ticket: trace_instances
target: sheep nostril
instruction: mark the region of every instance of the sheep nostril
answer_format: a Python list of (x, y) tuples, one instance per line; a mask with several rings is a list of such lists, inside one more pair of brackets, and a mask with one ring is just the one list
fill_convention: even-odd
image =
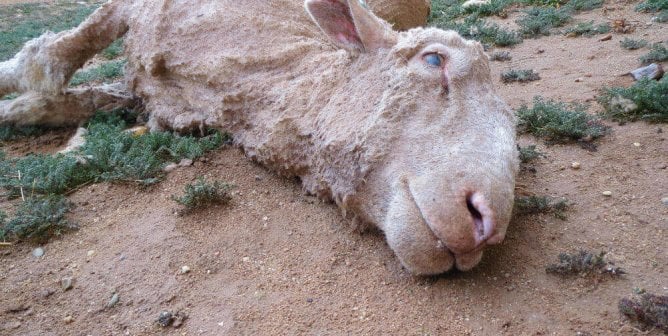
[(479, 210), (477, 209), (472, 200), (472, 196), (468, 195), (466, 199), (466, 204), (469, 211), (472, 217), (474, 225), (475, 232), (478, 238), (482, 240), (485, 235), (485, 229), (484, 225), (483, 216)]

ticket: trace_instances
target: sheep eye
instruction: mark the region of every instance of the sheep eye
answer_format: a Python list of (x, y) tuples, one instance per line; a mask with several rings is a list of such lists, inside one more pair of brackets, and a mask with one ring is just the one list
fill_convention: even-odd
[(430, 53), (423, 56), (424, 61), (431, 66), (437, 67), (441, 67), (443, 60), (442, 56), (440, 54), (436, 53)]

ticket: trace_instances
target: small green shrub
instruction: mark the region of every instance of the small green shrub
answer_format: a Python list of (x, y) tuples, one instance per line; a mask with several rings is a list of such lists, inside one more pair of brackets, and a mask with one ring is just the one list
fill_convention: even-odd
[(570, 275), (603, 274), (620, 275), (626, 272), (620, 268), (616, 267), (610, 262), (605, 259), (606, 252), (602, 251), (597, 254), (582, 250), (575, 253), (560, 253), (558, 257), (559, 261), (557, 264), (551, 264), (546, 267), (546, 272), (563, 275)]
[[(536, 145), (530, 145), (523, 147), (522, 147), (518, 145), (517, 147), (518, 147), (519, 156), (521, 163), (528, 163), (538, 158), (539, 157), (544, 157), (545, 155), (541, 152), (537, 150), (536, 149)], [(522, 202), (524, 201), (523, 199)]]
[(94, 81), (103, 81), (107, 82), (110, 80), (121, 77), (124, 72), (124, 67), (126, 63), (126, 60), (115, 60), (100, 64), (100, 65), (90, 69), (80, 70), (76, 72), (70, 81), (70, 86), (75, 86)]
[(491, 60), (494, 61), (504, 62), (505, 61), (509, 61), (513, 58), (512, 57), (509, 51), (501, 51), (499, 52), (494, 52), (490, 57)]
[(488, 3), (477, 6), (472, 6), (463, 9), (463, 13), (474, 14), (480, 16), (488, 16), (499, 15), (503, 13), (508, 6), (516, 2), (515, 0), (492, 0)]
[(211, 204), (226, 204), (231, 198), (229, 192), (233, 186), (220, 181), (208, 182), (203, 177), (198, 177), (197, 182), (193, 184), (187, 184), (184, 189), (184, 195), (180, 197), (172, 196), (172, 199), (185, 207), (186, 212), (205, 207)]
[(639, 322), (648, 328), (656, 328), (668, 334), (668, 295), (661, 296), (648, 293), (644, 293), (636, 298), (625, 298), (621, 299), (618, 306), (621, 313), (631, 320)]
[(0, 240), (12, 239), (27, 240), (42, 242), (55, 235), (60, 235), (62, 232), (76, 228), (76, 226), (66, 221), (64, 217), (69, 210), (70, 204), (68, 200), (62, 196), (58, 195), (50, 195), (48, 196), (39, 196), (26, 199), (26, 201), (20, 204), (13, 218), (0, 228)]
[(624, 40), (620, 41), (620, 46), (625, 49), (630, 50), (634, 50), (642, 48), (648, 45), (648, 41), (641, 39), (642, 40), (638, 40), (630, 39), (625, 37)]
[(428, 21), (430, 25), (438, 26), (442, 26), (447, 23), (454, 20), (458, 17), (464, 14), (464, 10), (461, 6), (461, 1), (457, 0), (431, 0), (431, 8), (430, 15)]
[(566, 0), (521, 0), (520, 2), (525, 5), (535, 6), (550, 7), (558, 8), (565, 4)]
[(606, 117), (616, 121), (627, 121), (644, 120), (652, 122), (668, 122), (668, 76), (664, 76), (661, 80), (657, 81), (645, 78), (640, 80), (627, 88), (618, 87), (612, 88), (604, 88), (601, 93), (597, 98), (598, 102), (603, 106), (604, 110), (601, 114)]
[(565, 8), (570, 9), (577, 12), (582, 11), (587, 11), (602, 7), (604, 0), (569, 0), (564, 6)]
[(81, 166), (76, 157), (59, 154), (51, 155), (37, 154), (39, 155), (29, 155), (25, 157), (4, 160), (0, 162), (0, 186), (6, 189), (8, 192), (7, 196), (11, 198), (17, 197), (21, 195), (21, 189), (26, 196), (37, 194), (63, 194), (72, 189), (91, 180), (95, 180), (95, 171)]
[(163, 174), (161, 169), (169, 162), (177, 162), (184, 158), (194, 159), (202, 155), (206, 152), (222, 145), (225, 137), (219, 132), (212, 132), (207, 136), (200, 138), (189, 136), (181, 136), (167, 132), (154, 132), (139, 136), (135, 136), (124, 131), (125, 125), (124, 121), (115, 124), (105, 123), (93, 123), (88, 126), (89, 133), (85, 144), (80, 151), (83, 156), (87, 158), (87, 166), (99, 173), (99, 179), (109, 181), (128, 181), (143, 184), (152, 184), (158, 182)]
[(501, 73), (501, 79), (504, 83), (517, 82), (526, 82), (540, 80), (539, 74), (535, 72), (531, 69), (525, 70), (517, 70), (511, 69), (513, 70), (506, 71)]
[(109, 60), (113, 60), (119, 56), (123, 53), (123, 39), (121, 38), (115, 41), (105, 49), (101, 52), (102, 56)]
[(663, 23), (667, 23), (668, 21), (668, 10), (662, 10), (652, 19), (654, 22)]
[(654, 43), (651, 47), (650, 52), (640, 57), (641, 64), (659, 63), (668, 60), (668, 49), (661, 43)]
[(550, 7), (533, 7), (525, 11), (525, 15), (516, 20), (516, 22), (520, 27), (520, 33), (527, 37), (536, 37), (540, 35), (550, 35), (551, 29), (562, 26), (571, 20), (570, 10), (565, 8), (557, 9)]
[(10, 93), (5, 95), (0, 98), (0, 100), (12, 100), (18, 98), (19, 94), (14, 92), (15, 93)]
[(470, 16), (461, 21), (450, 21), (437, 25), (439, 28), (446, 29), (450, 29), (456, 31), (465, 38), (474, 39), (486, 44), (492, 44), (498, 46), (511, 46), (521, 42), (521, 37), (515, 32), (503, 29), (496, 24), (485, 21), (474, 16)]
[(568, 209), (568, 203), (566, 199), (556, 199), (546, 196), (521, 196), (515, 198), (513, 214), (518, 215), (526, 215), (542, 213), (546, 213), (551, 214), (557, 218), (564, 220), (566, 219), (565, 211)]
[(608, 33), (611, 29), (610, 25), (606, 23), (600, 24), (595, 26), (592, 20), (588, 22), (581, 22), (572, 27), (567, 28), (564, 32), (566, 35), (571, 37), (576, 36), (591, 36), (597, 34), (601, 34)]
[(521, 106), (516, 113), (518, 117), (518, 126), (521, 132), (527, 132), (546, 139), (552, 142), (559, 142), (587, 140), (592, 140), (606, 134), (609, 129), (596, 117), (588, 114), (586, 105), (578, 104), (574, 103), (568, 104), (551, 100), (546, 100), (538, 96), (533, 99), (533, 107), (530, 108), (526, 105)]
[(647, 12), (656, 12), (661, 11), (668, 10), (668, 0), (647, 0), (643, 2), (642, 2), (636, 6), (636, 10), (638, 11)]
[(39, 135), (43, 134), (51, 129), (47, 127), (33, 126), (0, 126), (0, 141), (10, 141), (25, 137), (30, 137)]

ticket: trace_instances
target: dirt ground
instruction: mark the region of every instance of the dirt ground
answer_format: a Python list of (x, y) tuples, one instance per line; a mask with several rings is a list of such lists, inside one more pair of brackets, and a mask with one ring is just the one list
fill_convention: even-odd
[[(469, 273), (454, 272), (437, 277), (414, 277), (401, 267), (379, 232), (356, 233), (347, 225), (334, 205), (303, 194), (297, 181), (282, 178), (245, 158), (237, 148), (220, 149), (189, 167), (173, 171), (164, 182), (145, 190), (131, 185), (101, 184), (88, 186), (70, 196), (76, 206), (67, 219), (80, 225), (80, 229), (44, 244), (45, 255), (38, 259), (31, 254), (36, 245), (24, 243), (0, 249), (0, 335), (10, 335), (501, 335), (662, 335), (658, 330), (643, 331), (620, 315), (616, 303), (639, 287), (655, 294), (668, 295), (668, 208), (660, 200), (668, 195), (668, 126), (638, 122), (621, 125), (610, 123), (614, 132), (596, 142), (598, 151), (590, 151), (575, 145), (548, 145), (530, 136), (521, 136), (520, 144), (534, 143), (547, 155), (531, 165), (536, 172), (524, 171), (519, 178), (517, 193), (565, 197), (573, 204), (564, 221), (548, 214), (514, 218), (504, 243), (487, 250), (481, 264)], [(637, 29), (629, 35), (614, 34), (611, 41), (598, 41), (601, 36), (570, 38), (559, 35), (527, 40), (511, 49), (512, 61), (492, 64), (495, 78), (506, 69), (535, 69), (543, 79), (529, 84), (503, 84), (498, 80), (499, 91), (514, 108), (538, 95), (565, 101), (591, 102), (602, 86), (629, 85), (631, 80), (620, 75), (639, 65), (637, 58), (648, 50), (628, 51), (618, 47), (624, 36), (657, 42), (668, 37), (668, 24), (648, 23), (652, 15), (633, 12), (634, 3), (610, 2), (603, 8), (576, 17), (580, 20), (606, 21), (626, 17)], [(169, 198), (198, 176), (227, 181), (237, 185), (232, 203), (186, 216), (177, 216), (178, 206)], [(545, 266), (556, 261), (558, 253), (578, 250), (607, 251), (609, 259), (629, 273), (619, 278), (561, 277), (545, 273)], [(4, 146), (10, 152), (55, 151), (67, 141), (68, 132), (58, 132)], [(180, 328), (162, 328), (155, 322), (163, 310), (183, 313), (188, 317)], [(59, 281), (65, 277), (74, 277), (73, 288), (64, 292)], [(120, 297), (116, 306), (105, 308), (115, 292)], [(579, 171), (569, 168), (574, 161), (582, 163)], [(513, 23), (516, 13), (501, 22)], [(181, 274), (181, 266), (189, 266), (190, 272)], [(611, 191), (613, 196), (602, 196), (603, 191)]]

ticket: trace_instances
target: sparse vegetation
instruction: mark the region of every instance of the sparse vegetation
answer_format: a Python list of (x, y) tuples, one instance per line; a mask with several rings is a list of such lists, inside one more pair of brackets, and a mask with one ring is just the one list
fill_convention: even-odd
[(539, 74), (535, 72), (531, 69), (525, 70), (516, 70), (512, 69), (501, 73), (501, 79), (504, 83), (517, 82), (526, 82), (540, 80)]
[(13, 218), (0, 227), (0, 240), (14, 239), (29, 240), (40, 242), (46, 241), (52, 236), (61, 234), (62, 232), (76, 228), (76, 226), (66, 221), (64, 217), (69, 210), (70, 206), (69, 201), (60, 195), (42, 196), (30, 197), (20, 204)]
[(113, 60), (119, 56), (123, 53), (123, 39), (121, 38), (115, 41), (105, 49), (101, 52), (102, 56), (109, 60)]
[(18, 139), (23, 137), (34, 136), (42, 134), (50, 129), (45, 127), (31, 126), (0, 126), (0, 141), (10, 141)]
[(95, 81), (107, 81), (121, 77), (124, 72), (124, 67), (127, 61), (123, 59), (121, 60), (116, 60), (103, 63), (95, 67), (89, 69), (79, 70), (73, 76), (69, 83), (71, 86), (75, 86)]
[(576, 275), (599, 274), (608, 274), (616, 276), (624, 274), (626, 272), (605, 259), (606, 252), (602, 251), (597, 254), (582, 250), (581, 250), (575, 253), (560, 253), (558, 257), (559, 262), (555, 264), (551, 264), (546, 267), (546, 272), (549, 273), (564, 275)]
[(638, 40), (630, 39), (625, 37), (624, 40), (620, 41), (620, 46), (625, 49), (630, 50), (634, 50), (642, 48), (647, 46), (648, 42), (646, 40), (640, 39), (642, 40)]
[(474, 14), (478, 16), (485, 16), (504, 15), (506, 8), (510, 5), (516, 2), (515, 0), (492, 0), (488, 3), (477, 6), (472, 6), (462, 9), (464, 13)]
[(184, 189), (184, 195), (180, 197), (172, 196), (172, 199), (185, 207), (185, 212), (187, 212), (202, 208), (211, 204), (226, 204), (231, 198), (229, 192), (233, 186), (220, 181), (208, 182), (200, 176), (194, 184), (187, 184)]
[(571, 20), (570, 10), (566, 8), (557, 9), (550, 7), (533, 7), (526, 10), (524, 16), (516, 20), (516, 22), (520, 27), (520, 33), (526, 37), (536, 37), (542, 35), (550, 35), (551, 29), (563, 26)]
[(593, 21), (587, 22), (581, 22), (572, 27), (567, 28), (564, 32), (567, 36), (571, 37), (582, 36), (591, 36), (597, 34), (601, 34), (608, 33), (611, 29), (610, 25), (606, 23), (595, 25)]
[(604, 0), (569, 0), (564, 6), (564, 8), (570, 9), (577, 12), (582, 11), (587, 11), (602, 7)]
[(643, 2), (642, 2), (636, 6), (636, 10), (638, 11), (647, 12), (655, 12), (664, 11), (668, 10), (668, 0), (647, 0)]
[(494, 61), (504, 62), (505, 61), (509, 61), (513, 58), (512, 57), (509, 51), (501, 51), (499, 52), (494, 52), (490, 57), (491, 60)]
[(536, 149), (536, 145), (530, 145), (523, 147), (522, 147), (518, 145), (519, 158), (520, 158), (521, 163), (528, 163), (540, 157), (544, 157), (545, 155), (541, 152), (537, 150)]
[(586, 141), (595, 139), (604, 135), (608, 132), (608, 128), (596, 117), (588, 114), (586, 105), (574, 103), (568, 104), (551, 100), (547, 100), (538, 96), (534, 97), (533, 106), (530, 108), (526, 105), (521, 106), (516, 113), (519, 119), (518, 124), (520, 131), (531, 133), (538, 137), (542, 137), (552, 142), (581, 141)]
[(97, 8), (98, 4), (94, 3), (80, 2), (57, 2), (55, 5), (50, 3), (37, 3), (6, 5), (0, 6), (0, 15), (3, 19), (0, 22), (0, 62), (12, 58), (28, 40), (35, 38), (47, 31), (57, 32), (71, 28), (77, 25), (81, 22), (91, 13)]
[(668, 60), (668, 49), (661, 43), (654, 43), (651, 47), (650, 52), (640, 57), (641, 64), (659, 63)]
[(661, 296), (648, 293), (644, 293), (635, 298), (625, 298), (621, 299), (618, 306), (621, 313), (630, 319), (638, 322), (649, 328), (657, 328), (668, 334), (668, 296)]
[(447, 21), (437, 25), (439, 28), (455, 30), (456, 31), (465, 38), (474, 39), (486, 44), (492, 44), (498, 46), (511, 46), (521, 42), (521, 38), (518, 33), (504, 29), (496, 24), (488, 22), (475, 16), (470, 16), (461, 21)]
[[(204, 137), (181, 136), (166, 132), (158, 132), (135, 136), (125, 131), (126, 125), (124, 119), (130, 118), (133, 114), (122, 110), (115, 113), (98, 114), (89, 122), (87, 142), (79, 151), (72, 154), (36, 155), (8, 159), (0, 154), (0, 186), (8, 191), (7, 197), (23, 197), (27, 199), (19, 208), (14, 218), (5, 225), (0, 233), (0, 239), (11, 237), (21, 239), (41, 239), (70, 226), (63, 218), (67, 208), (66, 200), (62, 196), (83, 185), (101, 181), (121, 181), (138, 183), (144, 185), (158, 182), (163, 175), (162, 168), (169, 162), (179, 161), (184, 158), (194, 159), (223, 144), (227, 137), (218, 132), (211, 131)], [(223, 190), (220, 185), (214, 184), (217, 190)]]
[(563, 220), (567, 219), (565, 213), (569, 205), (566, 199), (557, 199), (546, 196), (521, 196), (515, 198), (515, 202), (513, 212), (516, 215), (526, 215), (543, 213), (546, 214), (551, 214), (557, 218)]
[(627, 88), (618, 87), (614, 88), (604, 88), (597, 99), (604, 109), (602, 115), (616, 121), (627, 121), (644, 120), (652, 122), (668, 122), (668, 80), (668, 76), (664, 76), (661, 80), (657, 81), (645, 78), (640, 80), (633, 85)]

